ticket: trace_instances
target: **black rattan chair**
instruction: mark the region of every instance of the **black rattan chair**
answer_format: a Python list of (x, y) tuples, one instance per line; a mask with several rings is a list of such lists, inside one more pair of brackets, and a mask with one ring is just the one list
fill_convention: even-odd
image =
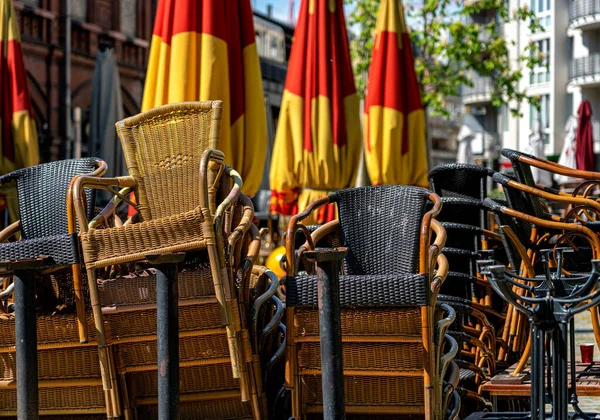
[[(0, 275), (6, 280), (12, 278), (13, 282), (8, 288), (14, 287), (14, 316), (0, 317), (0, 336), (13, 336), (6, 331), (15, 328), (16, 358), (11, 351), (0, 351), (0, 357), (5, 368), (3, 379), (16, 380), (17, 390), (16, 394), (6, 390), (3, 400), (8, 404), (2, 408), (16, 410), (19, 418), (37, 418), (40, 406), (46, 409), (56, 409), (54, 398), (43, 392), (38, 393), (38, 357), (36, 315), (36, 308), (66, 306), (73, 303), (77, 310), (80, 334), (87, 326), (82, 286), (74, 281), (55, 284), (58, 270), (63, 267), (70, 271), (70, 266), (76, 267), (80, 261), (80, 252), (76, 229), (69, 225), (68, 219), (69, 205), (67, 201), (67, 193), (74, 177), (86, 174), (102, 175), (106, 170), (106, 165), (101, 159), (86, 158), (54, 162), (18, 170), (0, 177), (0, 187), (15, 182), (20, 216), (20, 220), (7, 227), (0, 234)], [(55, 360), (39, 355), (44, 374)], [(74, 376), (74, 372), (67, 374), (68, 366), (55, 366), (59, 377)], [(94, 196), (88, 190), (86, 196), (89, 212), (94, 210)], [(18, 233), (22, 236), (20, 241), (5, 242)], [(10, 296), (9, 290), (4, 290), (4, 297)], [(51, 328), (42, 322), (41, 328)], [(65, 399), (69, 399), (69, 392), (65, 391)], [(4, 304), (3, 310), (8, 313), (8, 307)], [(42, 335), (53, 335), (43, 330)], [(69, 328), (61, 324), (63, 331)], [(38, 286), (36, 304), (36, 282)], [(52, 277), (47, 273), (54, 271)]]
[[(447, 273), (446, 258), (439, 252), (445, 241), (445, 230), (435, 219), (440, 207), (440, 198), (423, 188), (402, 186), (378, 186), (337, 191), (310, 205), (305, 212), (292, 218), (288, 227), (287, 248), (288, 261), (287, 276), (288, 361), (292, 370), (288, 385), (292, 390), (292, 415), (296, 417), (319, 410), (322, 403), (318, 337), (317, 276), (297, 272), (308, 264), (295, 263), (304, 259), (304, 250), (314, 248), (327, 235), (337, 231), (342, 246), (348, 249), (340, 279), (340, 295), (342, 330), (342, 348), (345, 378), (346, 412), (396, 417), (399, 413), (424, 415), (430, 419), (442, 414), (442, 394), (444, 373), (455, 350), (455, 341), (447, 337), (453, 348), (443, 350), (445, 331), (450, 322), (449, 307), (436, 310), (436, 294)], [(301, 221), (320, 206), (336, 202), (340, 219), (323, 226), (312, 233), (309, 240), (297, 251), (296, 236)], [(411, 337), (411, 343), (399, 343), (393, 336)], [(423, 372), (423, 376), (403, 377), (406, 371)], [(436, 348), (426, 358), (423, 348)], [(434, 320), (444, 316), (446, 320), (436, 326)], [(435, 244), (429, 241), (435, 232)], [(373, 360), (372, 353), (382, 356)], [(437, 273), (431, 270), (438, 263)], [(302, 228), (306, 235), (310, 230)]]

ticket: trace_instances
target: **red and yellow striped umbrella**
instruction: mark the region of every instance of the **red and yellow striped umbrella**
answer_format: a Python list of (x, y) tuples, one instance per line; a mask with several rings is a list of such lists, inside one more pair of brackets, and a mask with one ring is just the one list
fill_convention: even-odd
[(224, 106), (219, 149), (225, 153), (226, 163), (240, 172), (244, 181), (243, 193), (254, 196), (261, 183), (267, 144), (266, 116), (259, 59), (256, 47), (252, 8), (249, 0), (160, 0), (158, 3), (142, 106), (142, 110), (147, 110), (161, 105), (185, 101), (224, 100)]
[[(0, 112), (0, 175), (11, 172), (18, 168), (31, 166), (39, 164), (39, 154), (38, 139), (29, 92), (20, 40), (14, 8), (11, 0), (0, 0), (0, 81), (1, 85)], [(0, 196), (0, 209), (5, 208), (6, 204), (5, 200)], [(16, 213), (11, 210), (11, 218), (15, 217)]]
[[(311, 202), (330, 191), (345, 188), (353, 184), (359, 164), (361, 136), (359, 102), (355, 87), (351, 65), (342, 0), (302, 0), (290, 58), (271, 164), (270, 181), (272, 193), (271, 210), (286, 215), (301, 211)], [(317, 222), (322, 223), (335, 217), (334, 209), (328, 208), (319, 214)]]
[(410, 38), (404, 17), (404, 12), (401, 0), (381, 0), (369, 74), (367, 94), (365, 100), (364, 120), (365, 140), (365, 156), (368, 172), (373, 185), (390, 184), (402, 184), (427, 186), (427, 155), (425, 115), (421, 99), (421, 92), (414, 68), (414, 60)]

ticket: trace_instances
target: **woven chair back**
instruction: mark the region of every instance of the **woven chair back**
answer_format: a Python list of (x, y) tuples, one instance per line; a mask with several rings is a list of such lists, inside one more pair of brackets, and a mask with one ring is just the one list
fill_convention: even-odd
[(441, 165), (436, 167), (430, 171), (428, 177), (433, 191), (441, 197), (473, 198), (480, 200), (485, 200), (487, 193), (487, 179), (490, 174), (490, 170), (481, 166), (466, 164), (459, 164), (458, 163)]
[(398, 275), (419, 273), (421, 223), (425, 213), (430, 191), (419, 187), (403, 186), (375, 186), (340, 190), (329, 195), (330, 199), (338, 204), (340, 227), (343, 245), (349, 247), (346, 259), (348, 274), (352, 275), (379, 274), (394, 274)]
[(201, 190), (199, 169), (202, 154), (209, 148), (217, 149), (218, 145), (222, 105), (222, 101), (210, 101), (206, 102), (187, 102), (162, 106), (123, 120), (115, 124), (121, 141), (129, 174), (136, 180), (137, 188), (138, 210), (144, 220), (158, 219), (194, 210), (198, 207)]
[[(537, 186), (530, 165), (519, 160), (519, 156), (526, 156), (535, 159), (535, 157), (524, 153), (509, 149), (503, 149), (502, 154), (510, 160), (513, 168), (515, 177), (518, 182), (534, 188)], [(522, 192), (519, 193), (523, 196), (523, 198), (527, 203), (528, 209), (527, 213), (539, 218), (545, 218), (545, 213), (539, 197), (535, 195)]]
[[(78, 175), (90, 174), (96, 170), (101, 160), (97, 158), (80, 158), (47, 163), (31, 167), (20, 169), (2, 177), (2, 184), (16, 180), (18, 201), (21, 225), (21, 231), (23, 239), (33, 239), (68, 233), (68, 227), (66, 199), (69, 186), (72, 179)], [(88, 217), (91, 217), (95, 205), (94, 200), (95, 196), (92, 190), (86, 190)]]

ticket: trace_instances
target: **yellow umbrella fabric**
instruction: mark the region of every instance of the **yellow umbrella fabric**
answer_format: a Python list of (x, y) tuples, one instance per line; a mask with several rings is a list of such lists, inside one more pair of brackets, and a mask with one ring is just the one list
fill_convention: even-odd
[(404, 18), (404, 12), (401, 0), (381, 0), (370, 68), (364, 114), (365, 146), (365, 158), (370, 179), (374, 185), (389, 184), (401, 184), (427, 186), (427, 155), (425, 115), (421, 99), (421, 92), (414, 68), (414, 59), (410, 37)]
[[(271, 163), (270, 180), (272, 194), (271, 211), (287, 215), (302, 211), (309, 203), (331, 191), (348, 187), (353, 184), (358, 168), (361, 145), (361, 139), (359, 102), (355, 87), (351, 64), (342, 0), (302, 0), (290, 58)], [(316, 222), (322, 223), (335, 217), (334, 209), (330, 206), (319, 213)]]
[(259, 58), (256, 47), (252, 8), (249, 0), (159, 0), (156, 15), (142, 105), (142, 111), (166, 104), (187, 101), (223, 100), (224, 106), (221, 126), (220, 149), (225, 153), (226, 163), (240, 172), (244, 181), (243, 192), (251, 196), (255, 194), (261, 184), (267, 145), (267, 126)]
[[(38, 139), (29, 92), (20, 40), (14, 8), (11, 0), (0, 0), (0, 81), (1, 85), (0, 112), (0, 175), (11, 172), (18, 168), (31, 166), (39, 164), (39, 154)], [(9, 200), (11, 219), (16, 219), (16, 201)], [(6, 208), (6, 198), (0, 194), (0, 209)]]

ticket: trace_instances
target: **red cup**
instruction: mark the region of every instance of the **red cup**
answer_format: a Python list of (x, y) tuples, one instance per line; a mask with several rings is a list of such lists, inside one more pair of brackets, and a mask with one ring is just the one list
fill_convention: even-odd
[(593, 363), (594, 344), (581, 344), (580, 347), (581, 355), (581, 359), (582, 363)]

